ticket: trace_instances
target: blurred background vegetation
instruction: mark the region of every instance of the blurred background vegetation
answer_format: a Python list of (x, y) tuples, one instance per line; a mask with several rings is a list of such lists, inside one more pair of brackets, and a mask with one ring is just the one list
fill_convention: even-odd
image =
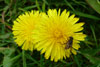
[[(100, 67), (100, 0), (0, 0), (0, 67), (47, 67), (45, 66), (50, 67)], [(65, 9), (66, 9), (72, 13), (70, 14), (76, 14), (76, 16), (80, 18), (80, 21), (78, 22), (85, 22), (84, 28), (83, 32), (88, 35), (85, 41), (80, 43), (81, 48), (79, 49), (81, 50), (77, 51), (78, 53), (77, 55), (73, 55), (69, 58), (65, 60), (57, 62), (58, 63), (52, 62), (50, 60), (46, 60), (43, 56), (44, 55), (40, 55), (40, 53), (36, 51), (31, 52), (29, 51), (22, 51), (20, 46), (19, 48), (15, 42), (14, 43), (11, 27), (12, 29), (13, 22), (18, 16), (26, 11), (35, 10), (33, 9), (46, 12), (49, 9), (57, 9), (58, 11), (59, 7), (62, 11)]]

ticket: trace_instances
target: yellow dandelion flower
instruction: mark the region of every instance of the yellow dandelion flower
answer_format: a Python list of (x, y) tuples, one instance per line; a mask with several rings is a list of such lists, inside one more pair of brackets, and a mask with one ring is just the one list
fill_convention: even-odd
[[(83, 27), (81, 27), (85, 24), (83, 22), (77, 23), (76, 22), (80, 19), (74, 16), (76, 15), (73, 15), (69, 16), (70, 14), (70, 12), (68, 12), (65, 10), (61, 13), (59, 9), (58, 13), (56, 9), (49, 9), (47, 13), (47, 15), (44, 13), (42, 13), (42, 18), (41, 22), (33, 32), (33, 34), (34, 42), (36, 43), (35, 48), (39, 51), (41, 51), (41, 55), (43, 53), (45, 53), (45, 58), (48, 59), (51, 57), (51, 61), (55, 60), (53, 61), (57, 62), (58, 60), (62, 60), (64, 57), (66, 60), (66, 57), (70, 57), (71, 53), (75, 54), (75, 55), (77, 54), (76, 49), (77, 51), (80, 47), (79, 43), (80, 41), (84, 41), (84, 37), (85, 39), (86, 35), (79, 31), (83, 30)], [(70, 40), (70, 38), (72, 38), (72, 46), (69, 42), (69, 46), (68, 43)]]
[(40, 20), (40, 18), (39, 14), (40, 16), (39, 11), (33, 11), (33, 10), (30, 12), (25, 12), (25, 14), (20, 15), (14, 22), (13, 28), (12, 28), (15, 40), (15, 42), (19, 45), (17, 46), (22, 46), (22, 49), (25, 50), (31, 50), (32, 51), (34, 47), (33, 42), (33, 38), (31, 37), (32, 35), (32, 31), (34, 30), (35, 26)]

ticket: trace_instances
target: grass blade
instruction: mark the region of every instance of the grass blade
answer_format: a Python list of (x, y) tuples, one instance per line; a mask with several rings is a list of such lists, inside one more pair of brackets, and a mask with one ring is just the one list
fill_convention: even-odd
[(78, 66), (78, 67), (82, 67), (81, 66), (79, 63), (78, 59), (76, 55), (74, 55), (74, 59)]
[(39, 66), (40, 66), (40, 63), (33, 58), (30, 56), (32, 55), (26, 54), (27, 59), (31, 60), (36, 64)]
[(96, 20), (100, 20), (100, 18), (89, 14), (83, 13), (79, 11), (73, 11), (75, 12), (71, 11), (71, 13), (76, 13), (74, 14), (78, 15), (82, 17), (88, 18)]
[(38, 1), (36, 0), (36, 4), (39, 11), (41, 11)]
[(25, 52), (23, 49), (22, 53), (23, 65), (23, 67), (27, 67), (26, 64)]
[(66, 0), (64, 0), (67, 6), (68, 5), (74, 12), (75, 10), (70, 3)]
[(90, 26), (94, 39), (95, 42), (96, 44), (97, 49), (98, 47), (97, 41), (95, 33), (93, 26), (90, 25)]

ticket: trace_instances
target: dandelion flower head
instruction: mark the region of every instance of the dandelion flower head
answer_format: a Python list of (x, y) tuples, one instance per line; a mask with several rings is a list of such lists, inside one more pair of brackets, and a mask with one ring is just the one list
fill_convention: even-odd
[[(76, 22), (80, 19), (76, 17), (75, 16), (74, 14), (70, 16), (70, 12), (65, 10), (61, 13), (59, 9), (58, 13), (56, 9), (50, 9), (47, 11), (47, 15), (46, 13), (42, 13), (42, 18), (41, 23), (38, 24), (36, 29), (33, 32), (33, 36), (32, 36), (34, 39), (35, 44), (36, 42), (35, 48), (39, 51), (41, 51), (41, 54), (45, 53), (45, 55), (44, 55), (46, 59), (49, 59), (50, 58), (52, 62), (54, 60), (56, 63), (58, 60), (62, 60), (64, 58), (66, 59), (67, 56), (69, 58), (72, 53), (75, 55), (77, 54), (76, 49), (77, 51), (80, 47), (79, 43), (80, 41), (84, 41), (84, 38), (87, 36), (81, 32), (83, 29), (83, 27), (81, 27), (85, 24), (83, 22), (77, 23)], [(73, 39), (72, 47), (68, 48), (70, 49), (65, 49), (66, 45), (65, 43), (67, 43), (70, 37), (73, 37)]]
[(40, 18), (39, 11), (33, 11), (33, 10), (29, 12), (25, 12), (25, 14), (20, 15), (14, 22), (13, 29), (12, 27), (14, 38), (15, 38), (15, 42), (19, 45), (17, 46), (22, 46), (22, 49), (25, 50), (31, 50), (31, 52), (34, 48), (33, 40), (32, 35), (32, 31), (34, 30), (35, 26), (40, 20)]

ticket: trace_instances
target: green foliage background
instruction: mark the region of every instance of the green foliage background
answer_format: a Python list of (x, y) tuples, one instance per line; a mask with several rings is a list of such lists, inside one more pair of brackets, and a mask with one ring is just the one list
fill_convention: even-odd
[[(95, 10), (91, 8), (85, 0), (0, 0), (0, 67), (100, 67), (100, 14), (98, 14)], [(71, 12), (71, 14), (75, 13), (77, 17), (80, 17), (80, 22), (85, 22), (84, 28), (83, 32), (88, 35), (85, 41), (80, 43), (81, 48), (79, 49), (81, 50), (77, 51), (78, 53), (77, 55), (73, 55), (69, 58), (65, 60), (57, 62), (57, 63), (49, 61), (51, 60), (47, 60), (42, 56), (44, 55), (40, 55), (40, 52), (34, 51), (33, 52), (27, 51), (22, 51), (20, 46), (19, 48), (15, 42), (14, 43), (11, 27), (12, 29), (13, 22), (18, 16), (26, 11), (29, 11), (33, 9), (46, 12), (49, 8), (53, 9), (57, 9), (58, 10), (60, 8), (62, 10), (66, 9)], [(94, 7), (96, 5), (95, 3)]]

